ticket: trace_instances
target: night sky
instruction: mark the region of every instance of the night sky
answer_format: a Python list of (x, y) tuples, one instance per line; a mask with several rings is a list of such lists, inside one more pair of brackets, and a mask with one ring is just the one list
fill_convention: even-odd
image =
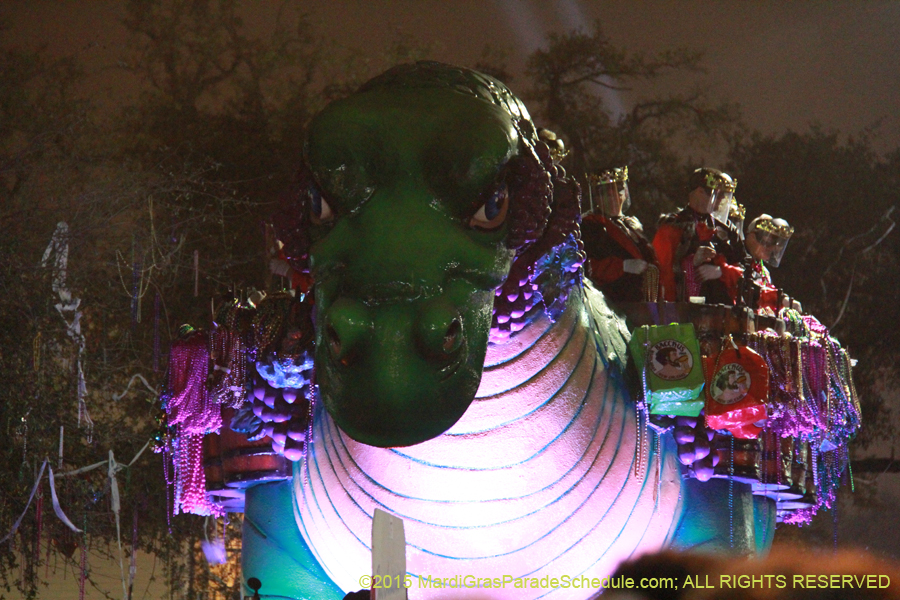
[[(521, 92), (526, 83), (522, 72), (527, 54), (542, 44), (547, 33), (590, 27), (597, 18), (616, 45), (635, 50), (651, 51), (681, 46), (705, 51), (706, 75), (661, 81), (655, 93), (680, 86), (702, 86), (719, 99), (740, 102), (748, 126), (769, 133), (806, 129), (811, 122), (852, 135), (871, 128), (876, 148), (884, 151), (900, 147), (900, 46), (895, 42), (900, 29), (900, 2), (808, 2), (661, 0), (638, 2), (582, 0), (315, 0), (291, 4), (309, 13), (317, 36), (373, 55), (400, 34), (432, 47), (431, 59), (468, 64), (477, 62), (486, 43), (506, 54), (514, 91)], [(101, 0), (3, 0), (0, 15), (10, 27), (6, 40), (25, 47), (46, 44), (50, 53), (75, 53), (89, 66), (91, 88), (102, 103), (116, 103), (133, 85), (121, 71), (108, 69), (120, 58), (126, 33), (116, 19), (121, 13), (120, 2)], [(262, 30), (271, 23), (280, 2), (259, 0), (248, 3), (247, 23)], [(628, 108), (628, 94), (610, 100)]]

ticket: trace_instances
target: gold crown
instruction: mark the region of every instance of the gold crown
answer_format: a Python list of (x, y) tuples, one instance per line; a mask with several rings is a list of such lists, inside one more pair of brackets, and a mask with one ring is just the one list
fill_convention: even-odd
[(592, 183), (599, 184), (623, 183), (628, 181), (628, 167), (627, 166), (620, 168), (615, 168), (604, 171), (598, 175), (593, 173), (590, 177)]
[(794, 227), (790, 226), (786, 221), (779, 219), (783, 223), (776, 223), (774, 220), (764, 219), (758, 222), (755, 226), (755, 229), (783, 238), (790, 238), (794, 232)]
[(732, 178), (731, 176), (723, 172), (718, 172), (710, 170), (706, 174), (705, 185), (709, 190), (722, 189), (727, 192), (734, 192), (737, 184), (737, 180)]
[(733, 199), (733, 202), (730, 208), (729, 215), (732, 218), (738, 219), (743, 221), (746, 214), (746, 210), (744, 206), (736, 201), (736, 199)]

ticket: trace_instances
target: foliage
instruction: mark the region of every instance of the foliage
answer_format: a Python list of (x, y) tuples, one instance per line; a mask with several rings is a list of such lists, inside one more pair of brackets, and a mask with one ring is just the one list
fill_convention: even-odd
[[(634, 212), (646, 223), (655, 223), (658, 212), (671, 210), (681, 203), (686, 169), (684, 163), (687, 154), (681, 144), (693, 142), (703, 147), (731, 135), (737, 126), (738, 113), (735, 105), (715, 104), (701, 91), (645, 97), (637, 92), (652, 88), (666, 77), (684, 77), (701, 71), (702, 54), (682, 49), (667, 50), (652, 56), (615, 47), (596, 22), (590, 34), (580, 31), (550, 35), (547, 49), (534, 52), (529, 59), (527, 72), (533, 85), (526, 96), (539, 124), (561, 134), (572, 153), (565, 166), (577, 177), (628, 164), (635, 195), (639, 200)], [(636, 96), (629, 111), (622, 100), (625, 93)]]
[[(47, 62), (40, 54), (5, 50), (0, 58), (0, 282), (6, 292), (0, 300), (0, 417), (9, 441), (0, 448), (0, 460), (11, 467), (0, 471), (0, 520), (4, 535), (26, 505), (39, 466), (47, 456), (56, 473), (105, 460), (111, 450), (119, 463), (128, 463), (154, 434), (157, 398), (147, 387), (159, 389), (164, 379), (166, 349), (180, 322), (209, 325), (209, 298), (231, 286), (263, 286), (264, 259), (260, 225), (277, 190), (285, 188), (299, 153), (300, 128), (314, 108), (306, 97), (302, 50), (309, 48), (303, 30), (281, 31), (264, 41), (243, 34), (233, 1), (213, 2), (131, 2), (126, 23), (135, 37), (129, 69), (145, 78), (147, 90), (137, 105), (124, 108), (121, 117), (105, 121), (72, 91), (79, 72), (72, 61)], [(106, 466), (75, 477), (58, 479), (59, 502), (75, 524), (89, 532), (86, 537), (72, 533), (49, 511), (49, 496), (39, 517), (32, 504), (12, 544), (0, 546), (0, 588), (27, 597), (36, 597), (44, 554), (38, 544), (53, 542), (54, 550), (80, 570), (80, 548), (116, 538)], [(216, 589), (214, 576), (194, 580), (194, 568), (184, 572), (185, 545), (198, 539), (198, 518), (166, 518), (170, 510), (161, 457), (147, 450), (133, 466), (119, 473), (123, 546), (132, 552), (130, 523), (138, 515), (136, 547), (164, 558), (171, 588)], [(40, 261), (59, 221), (67, 223), (68, 260), (64, 285), (79, 302), (80, 324), (86, 345), (80, 357), (86, 380), (86, 405), (95, 425), (90, 429), (77, 411), (77, 346), (57, 308), (59, 270)], [(61, 425), (65, 431), (63, 468), (56, 465)], [(232, 581), (221, 593), (237, 593)]]
[[(83, 119), (83, 106), (66, 102), (67, 90), (77, 75), (70, 62), (47, 62), (40, 54), (5, 49), (0, 57), (0, 243), (0, 285), (5, 292), (0, 302), (0, 358), (4, 383), (0, 388), (0, 414), (8, 442), (0, 450), (0, 459), (9, 468), (0, 471), (0, 485), (5, 492), (0, 498), (0, 523), (11, 525), (24, 505), (43, 456), (51, 455), (52, 440), (58, 439), (60, 425), (69, 425), (74, 430), (73, 400), (75, 396), (71, 373), (72, 345), (66, 342), (65, 327), (53, 308), (49, 278), (37, 268), (55, 223), (46, 211), (52, 199), (32, 192), (44, 183), (68, 177), (72, 170), (72, 145)], [(18, 563), (16, 554), (4, 547), (0, 552), (0, 582), (8, 592), (11, 588), (11, 573)], [(34, 548), (27, 549), (25, 537), (19, 542), (25, 574), (34, 573)], [(27, 597), (34, 597), (33, 577), (17, 582), (18, 591)], [(36, 525), (27, 522), (24, 531)]]
[(295, 15), (283, 5), (273, 30), (265, 37), (248, 34), (240, 12), (248, 8), (233, 0), (201, 0), (127, 1), (124, 23), (132, 36), (124, 66), (142, 82), (146, 91), (137, 105), (125, 109), (121, 136), (122, 155), (145, 166), (169, 173), (187, 170), (211, 187), (196, 190), (176, 202), (183, 213), (171, 218), (192, 235), (185, 248), (200, 252), (201, 269), (211, 280), (202, 282), (204, 297), (230, 285), (261, 285), (253, 279), (262, 271), (262, 221), (280, 192), (288, 187), (301, 154), (302, 129), (309, 116), (321, 107), (315, 80), (322, 53), (303, 15)]
[[(393, 61), (423, 58), (427, 52), (414, 39), (400, 36), (380, 55), (341, 55), (313, 36), (305, 17), (283, 6), (268, 36), (249, 33), (241, 16), (248, 6), (235, 0), (128, 0), (123, 21), (130, 35), (120, 67), (141, 83), (141, 97), (110, 115), (101, 115), (74, 91), (81, 72), (74, 60), (48, 62), (40, 52), (3, 51), (0, 60), (0, 279), (6, 293), (0, 300), (0, 416), (10, 442), (0, 449), (0, 459), (11, 467), (0, 471), (0, 527), (10, 527), (26, 504), (36, 472), (46, 456), (56, 471), (60, 426), (66, 431), (63, 471), (105, 460), (110, 449), (119, 463), (130, 461), (156, 431), (157, 396), (165, 377), (165, 353), (181, 322), (207, 328), (211, 318), (209, 300), (278, 284), (268, 281), (262, 224), (295, 174), (306, 121), (329, 100), (350, 90)], [(163, 558), (169, 588), (221, 598), (241, 596), (232, 571), (209, 567), (199, 550), (200, 519), (189, 516), (170, 517), (162, 457), (147, 450), (133, 467), (120, 472), (122, 539), (127, 554), (137, 548)], [(80, 548), (116, 539), (106, 467), (57, 482), (61, 506), (87, 537), (72, 533), (49, 512), (48, 497), (40, 520), (31, 506), (13, 544), (0, 547), (0, 587), (31, 598), (38, 594), (43, 554), (35, 546), (53, 539), (53, 550), (80, 571)], [(82, 356), (93, 431), (79, 424), (77, 408), (77, 350), (57, 309), (53, 262), (41, 268), (41, 258), (59, 221), (68, 224), (67, 288), (78, 298), (86, 349)], [(137, 516), (137, 539), (132, 549), (130, 523)]]

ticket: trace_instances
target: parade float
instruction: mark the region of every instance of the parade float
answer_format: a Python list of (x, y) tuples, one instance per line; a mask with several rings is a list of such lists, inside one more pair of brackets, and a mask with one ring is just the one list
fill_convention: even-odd
[[(362, 587), (359, 577), (371, 571), (372, 519), (376, 508), (404, 519), (407, 571), (413, 577), (469, 575), (480, 580), (608, 576), (622, 559), (667, 547), (739, 554), (766, 552), (778, 523), (805, 523), (832, 504), (848, 463), (848, 443), (861, 423), (848, 353), (815, 318), (788, 306), (770, 314), (743, 303), (719, 304), (693, 294), (684, 301), (669, 301), (644, 280), (661, 275), (645, 268), (639, 275), (646, 298), (619, 302), (609, 299), (586, 278), (580, 187), (560, 163), (559, 146), (536, 130), (523, 104), (496, 79), (465, 69), (425, 62), (393, 68), (321, 112), (312, 122), (297, 182), (272, 220), (271, 268), (283, 277), (284, 289), (220, 300), (211, 327), (185, 328), (171, 347), (163, 424), (157, 445), (171, 471), (173, 511), (209, 515), (243, 511), (243, 575), (264, 597), (339, 598)], [(488, 586), (455, 589), (453, 598), (589, 598), (597, 589), (528, 589)], [(446, 590), (413, 587), (410, 598), (448, 597)]]

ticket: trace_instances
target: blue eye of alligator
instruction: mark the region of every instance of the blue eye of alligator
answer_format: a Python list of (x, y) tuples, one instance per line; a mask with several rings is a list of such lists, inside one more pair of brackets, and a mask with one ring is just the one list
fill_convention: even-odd
[(501, 184), (486, 202), (484, 203), (470, 220), (469, 224), (473, 227), (486, 230), (492, 230), (497, 228), (502, 225), (505, 221), (508, 209), (508, 192), (506, 184)]

